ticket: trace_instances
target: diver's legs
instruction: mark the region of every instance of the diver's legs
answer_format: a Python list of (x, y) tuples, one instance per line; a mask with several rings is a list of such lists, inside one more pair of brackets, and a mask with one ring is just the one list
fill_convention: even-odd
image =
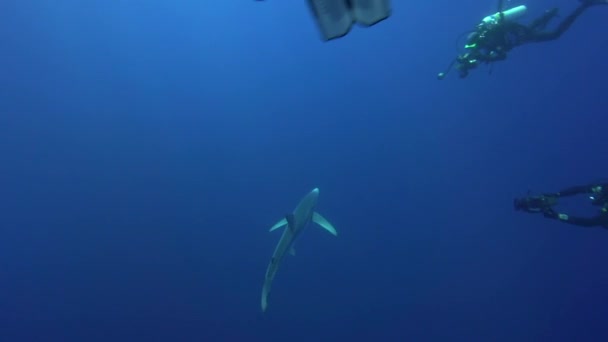
[(551, 19), (553, 19), (558, 13), (558, 8), (553, 8), (553, 9), (545, 11), (545, 13), (541, 16), (533, 21), (528, 27), (531, 31), (542, 30), (544, 29)]
[(539, 42), (553, 40), (558, 38), (566, 31), (567, 31), (577, 18), (580, 15), (587, 9), (591, 6), (595, 5), (606, 4), (606, 2), (602, 1), (584, 1), (569, 15), (565, 18), (561, 22), (555, 30), (551, 31), (534, 32), (525, 40), (532, 42)]

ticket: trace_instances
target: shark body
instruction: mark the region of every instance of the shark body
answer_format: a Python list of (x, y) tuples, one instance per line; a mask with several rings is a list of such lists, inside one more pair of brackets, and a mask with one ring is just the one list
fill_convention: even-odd
[(269, 229), (272, 231), (285, 226), (283, 233), (275, 249), (267, 269), (262, 290), (261, 303), (262, 311), (265, 312), (268, 306), (267, 299), (270, 292), (273, 280), (283, 259), (288, 252), (295, 256), (295, 251), (293, 247), (294, 242), (306, 227), (312, 222), (316, 223), (336, 237), (337, 232), (331, 223), (314, 210), (318, 201), (319, 193), (319, 189), (315, 188), (303, 198), (292, 213), (287, 215), (273, 226)]

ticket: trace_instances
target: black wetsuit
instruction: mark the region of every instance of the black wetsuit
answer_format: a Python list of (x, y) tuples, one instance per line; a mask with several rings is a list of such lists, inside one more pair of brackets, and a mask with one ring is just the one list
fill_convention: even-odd
[[(552, 210), (546, 211), (545, 214), (546, 217), (558, 219), (563, 222), (579, 226), (588, 227), (600, 226), (608, 229), (608, 183), (600, 184), (580, 186), (571, 187), (550, 196), (563, 197), (573, 196), (583, 194), (592, 195), (594, 199), (592, 202), (593, 205), (601, 207), (599, 214), (593, 217), (579, 217), (567, 215), (567, 218), (560, 218), (561, 215)], [(594, 192), (593, 189), (600, 187), (601, 190)]]
[(545, 31), (544, 27), (548, 24), (549, 20), (557, 15), (557, 9), (550, 10), (535, 20), (529, 25), (525, 25), (514, 22), (505, 21), (488, 30), (485, 35), (488, 41), (479, 41), (478, 45), (488, 48), (500, 49), (508, 51), (519, 45), (532, 42), (540, 42), (554, 40), (560, 37), (563, 33), (567, 31), (574, 22), (586, 9), (590, 7), (593, 3), (589, 2), (583, 2), (552, 31)]
[(460, 76), (465, 78), (468, 74), (468, 70), (475, 68), (480, 62), (489, 63), (506, 59), (508, 52), (515, 47), (527, 43), (549, 41), (559, 38), (574, 22), (585, 10), (594, 5), (601, 4), (595, 1), (584, 1), (570, 14), (562, 20), (554, 30), (546, 31), (545, 28), (549, 21), (557, 15), (557, 9), (548, 10), (541, 16), (528, 25), (524, 25), (513, 21), (501, 20), (495, 24), (480, 24), (477, 32), (473, 33), (467, 43), (469, 52), (456, 58), (457, 67), (460, 71)]

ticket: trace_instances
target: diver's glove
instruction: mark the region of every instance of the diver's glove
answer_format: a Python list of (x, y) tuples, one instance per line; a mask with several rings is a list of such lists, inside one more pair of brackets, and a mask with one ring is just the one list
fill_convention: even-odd
[(543, 216), (547, 218), (556, 219), (558, 219), (560, 216), (561, 215), (554, 210), (555, 209), (550, 208), (543, 210)]
[(543, 212), (544, 217), (552, 219), (555, 219), (563, 221), (568, 221), (569, 219), (569, 215), (557, 212), (552, 209), (549, 209)]

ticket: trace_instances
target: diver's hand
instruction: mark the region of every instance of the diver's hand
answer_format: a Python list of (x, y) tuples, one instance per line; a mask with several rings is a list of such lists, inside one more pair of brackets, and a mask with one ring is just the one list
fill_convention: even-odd
[(555, 210), (551, 208), (548, 208), (543, 211), (543, 216), (547, 218), (556, 219), (560, 216), (559, 215)]

